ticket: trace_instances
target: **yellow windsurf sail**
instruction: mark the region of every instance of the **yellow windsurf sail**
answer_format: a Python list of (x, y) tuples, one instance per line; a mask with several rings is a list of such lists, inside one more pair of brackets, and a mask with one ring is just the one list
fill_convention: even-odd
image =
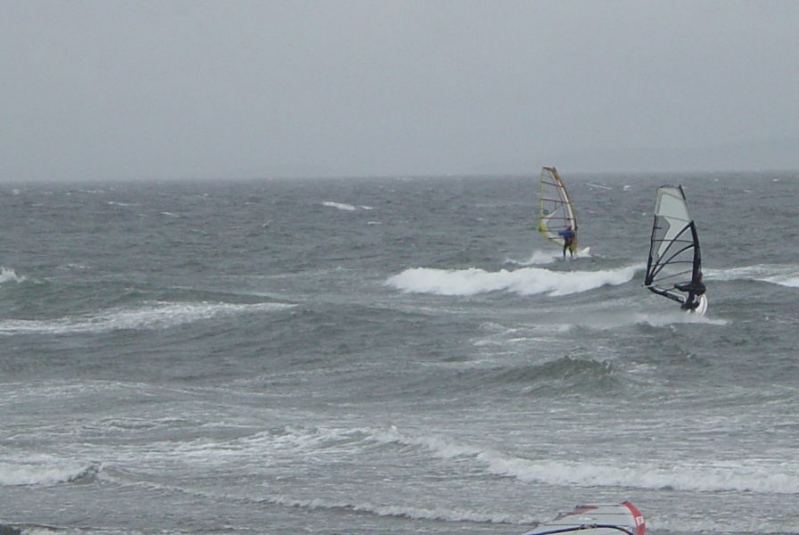
[[(564, 245), (564, 239), (559, 233), (570, 226), (572, 230), (577, 231), (577, 222), (573, 204), (564, 184), (555, 167), (543, 167), (540, 175), (539, 204), (538, 231), (546, 238), (562, 246)], [(577, 240), (575, 237), (570, 248), (573, 252), (577, 250)]]

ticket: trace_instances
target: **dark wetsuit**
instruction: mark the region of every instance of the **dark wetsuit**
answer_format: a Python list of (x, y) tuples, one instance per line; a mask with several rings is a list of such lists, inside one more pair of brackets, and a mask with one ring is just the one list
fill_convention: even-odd
[(681, 291), (689, 293), (684, 304), (680, 307), (685, 310), (693, 310), (697, 308), (700, 302), (698, 297), (704, 294), (706, 290), (706, 287), (700, 279), (696, 284), (690, 282), (683, 284), (676, 284), (675, 288)]

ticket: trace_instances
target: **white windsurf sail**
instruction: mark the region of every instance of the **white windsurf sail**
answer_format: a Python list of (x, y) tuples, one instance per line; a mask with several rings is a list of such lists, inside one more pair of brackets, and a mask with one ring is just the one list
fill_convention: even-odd
[(653, 292), (683, 304), (691, 300), (699, 304), (691, 310), (704, 314), (707, 303), (702, 279), (700, 246), (697, 231), (693, 220), (688, 213), (684, 192), (681, 186), (663, 186), (658, 189), (644, 286)]
[(546, 535), (563, 534), (586, 535), (645, 535), (646, 531), (645, 521), (640, 511), (631, 503), (626, 501), (619, 504), (605, 504), (579, 505), (573, 511), (558, 515), (555, 519), (528, 532), (524, 535)]
[[(558, 234), (569, 226), (576, 232), (578, 227), (573, 204), (564, 184), (555, 167), (543, 167), (540, 176), (538, 231), (546, 238), (562, 246), (564, 245), (564, 238)], [(577, 240), (576, 237), (571, 246), (572, 253), (577, 250)]]

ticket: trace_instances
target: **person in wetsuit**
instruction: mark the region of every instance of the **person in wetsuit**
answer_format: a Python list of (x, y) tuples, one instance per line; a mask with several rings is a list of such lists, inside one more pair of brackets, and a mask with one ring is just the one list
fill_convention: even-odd
[(689, 292), (685, 302), (681, 306), (682, 309), (691, 311), (696, 309), (700, 303), (699, 297), (705, 293), (706, 288), (703, 282), (703, 276), (700, 270), (696, 283), (690, 282), (683, 284), (676, 284), (675, 288), (684, 292)]
[(573, 245), (575, 241), (576, 237), (576, 232), (572, 228), (571, 224), (568, 224), (566, 229), (559, 231), (558, 235), (562, 237), (564, 241), (563, 252), (563, 256), (565, 260), (567, 251), (568, 249), (572, 258), (574, 257), (574, 249)]

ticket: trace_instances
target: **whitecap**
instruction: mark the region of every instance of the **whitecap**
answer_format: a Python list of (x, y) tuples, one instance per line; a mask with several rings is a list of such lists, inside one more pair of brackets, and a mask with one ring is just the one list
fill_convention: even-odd
[(47, 455), (32, 455), (23, 461), (5, 460), (0, 461), (0, 486), (39, 485), (50, 485), (60, 483), (84, 481), (89, 478), (93, 478), (101, 469), (100, 464), (61, 459)]
[(321, 204), (325, 206), (345, 211), (354, 211), (358, 208), (350, 204), (342, 203), (331, 201), (326, 201)]
[(405, 435), (393, 427), (388, 431), (376, 432), (374, 436), (378, 440), (425, 447), (435, 456), (446, 458), (471, 458), (491, 474), (513, 478), (530, 483), (535, 482), (572, 487), (626, 487), (659, 490), (667, 488), (686, 491), (713, 492), (733, 491), (766, 493), (791, 494), (799, 487), (799, 463), (787, 462), (776, 465), (756, 459), (743, 458), (733, 461), (701, 462), (693, 463), (687, 460), (671, 462), (667, 467), (660, 464), (622, 460), (571, 461), (559, 460), (532, 460), (503, 453), (490, 448), (458, 444), (448, 439), (434, 436), (413, 437)]
[(15, 282), (20, 283), (27, 279), (23, 276), (18, 276), (14, 270), (0, 265), (0, 284), (8, 282)]
[(770, 283), (786, 287), (799, 288), (799, 265), (795, 264), (755, 264), (757, 265), (741, 266), (732, 268), (716, 270), (706, 270), (705, 277), (714, 280), (725, 281), (746, 280)]
[(531, 267), (510, 271), (504, 269), (497, 272), (490, 272), (475, 268), (455, 270), (448, 270), (429, 268), (416, 268), (408, 269), (387, 279), (384, 284), (405, 292), (452, 296), (470, 296), (485, 293), (500, 291), (515, 293), (523, 296), (539, 294), (546, 294), (550, 296), (562, 296), (589, 291), (608, 285), (616, 286), (629, 282), (643, 266), (638, 264), (610, 270), (590, 271), (556, 271)]

